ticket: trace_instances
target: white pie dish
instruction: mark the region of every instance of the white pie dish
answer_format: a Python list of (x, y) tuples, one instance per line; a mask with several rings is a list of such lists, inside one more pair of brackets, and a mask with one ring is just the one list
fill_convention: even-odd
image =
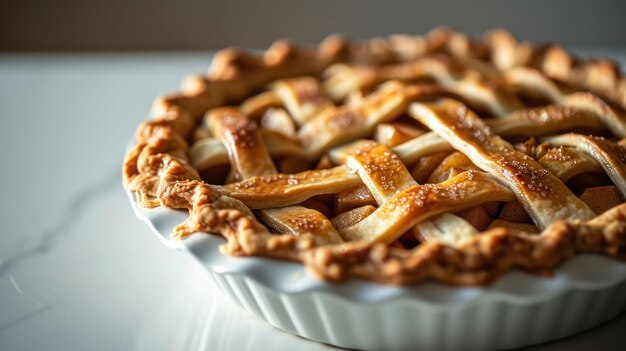
[(197, 233), (181, 241), (170, 240), (170, 231), (187, 217), (185, 212), (162, 208), (146, 209), (139, 207), (133, 194), (127, 193), (138, 218), (146, 223), (162, 243), (171, 248), (186, 251), (206, 267), (208, 274), (223, 291), (247, 311), (280, 329), (313, 340), (342, 347), (361, 349), (506, 349), (541, 343), (568, 336), (593, 327), (616, 316), (626, 309), (626, 264), (602, 256), (580, 255), (561, 265), (552, 277), (540, 277), (512, 270), (488, 287), (450, 287), (435, 282), (409, 287), (388, 286), (357, 280), (339, 284), (324, 282), (307, 272), (301, 264), (259, 257), (231, 257), (220, 253), (219, 246), (225, 242), (220, 236)]

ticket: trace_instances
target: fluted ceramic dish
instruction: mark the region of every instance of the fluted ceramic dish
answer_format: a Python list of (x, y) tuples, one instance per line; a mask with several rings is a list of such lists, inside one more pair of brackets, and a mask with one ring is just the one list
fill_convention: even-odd
[(306, 271), (301, 264), (259, 257), (230, 257), (221, 253), (218, 247), (226, 241), (219, 236), (197, 233), (179, 242), (169, 238), (172, 229), (186, 219), (188, 213), (163, 208), (145, 209), (138, 206), (133, 194), (127, 193), (138, 218), (146, 223), (162, 243), (171, 248), (188, 252), (207, 268), (208, 274), (228, 296), (250, 313), (278, 328), (305, 338), (342, 347), (369, 350), (392, 349), (452, 350), (469, 349), (485, 350), (515, 348), (562, 338), (593, 327), (616, 316), (626, 309), (626, 264), (600, 256), (590, 255), (579, 255), (561, 265), (552, 277), (540, 277), (517, 271), (511, 271), (487, 287), (451, 287), (436, 283), (429, 283), (408, 287), (390, 286), (355, 280), (340, 284), (323, 282)]

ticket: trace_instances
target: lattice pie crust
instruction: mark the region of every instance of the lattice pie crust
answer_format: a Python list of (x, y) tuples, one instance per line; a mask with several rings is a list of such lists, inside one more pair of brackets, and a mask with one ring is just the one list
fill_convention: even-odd
[(124, 185), (136, 194), (140, 206), (189, 210), (189, 218), (172, 233), (179, 239), (196, 232), (217, 233), (228, 239), (222, 250), (231, 255), (257, 255), (299, 261), (323, 279), (337, 281), (356, 276), (384, 283), (411, 284), (431, 279), (451, 284), (486, 284), (512, 267), (545, 274), (576, 253), (599, 253), (626, 261), (626, 148), (626, 82), (615, 63), (603, 59), (579, 60), (557, 45), (537, 46), (518, 41), (505, 31), (495, 29), (477, 40), (441, 27), (424, 36), (401, 35), (355, 43), (334, 35), (310, 49), (279, 40), (261, 55), (230, 48), (216, 53), (208, 75), (193, 76), (183, 81), (182, 92), (158, 98), (153, 107), (153, 119), (138, 126), (135, 144), (124, 161)]

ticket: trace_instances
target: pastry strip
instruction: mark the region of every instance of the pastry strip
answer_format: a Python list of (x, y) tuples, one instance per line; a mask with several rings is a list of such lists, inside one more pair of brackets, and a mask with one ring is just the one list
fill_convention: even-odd
[(490, 84), (487, 84), (480, 79), (481, 74), (478, 70), (464, 69), (469, 72), (464, 79), (457, 79), (458, 74), (450, 61), (437, 57), (425, 57), (412, 62), (376, 67), (355, 67), (347, 65), (339, 65), (328, 69), (329, 78), (325, 84), (326, 91), (336, 99), (345, 97), (350, 92), (355, 91), (386, 81), (396, 79), (406, 81), (426, 80), (433, 79), (443, 87), (477, 105), (484, 107), (496, 116), (502, 117), (511, 112), (522, 107), (521, 103), (512, 95)]
[(601, 130), (604, 129), (604, 125), (595, 115), (587, 111), (573, 108), (567, 105), (556, 104), (537, 108), (519, 110), (505, 117), (507, 118), (486, 120), (485, 122), (491, 129), (494, 133), (504, 137), (516, 135), (529, 136), (534, 136), (547, 135), (578, 128)]
[(283, 105), (283, 101), (276, 91), (271, 90), (259, 94), (247, 99), (241, 104), (240, 108), (243, 113), (253, 118), (258, 118), (266, 110), (273, 107), (278, 107)]
[(332, 147), (370, 134), (377, 124), (392, 120), (401, 114), (409, 103), (419, 97), (428, 97), (441, 96), (442, 88), (434, 86), (410, 86), (397, 82), (388, 82), (382, 86), (375, 92), (367, 96), (362, 103), (357, 106), (345, 106), (334, 109), (328, 109), (302, 126), (298, 133), (298, 138), (311, 158), (317, 157)]
[(348, 167), (342, 165), (330, 169), (307, 171), (295, 174), (278, 174), (253, 177), (240, 182), (226, 185), (220, 188), (225, 194), (240, 200), (253, 209), (272, 208), (294, 205), (316, 195), (337, 193), (341, 190), (361, 183), (360, 177), (352, 172)]
[(614, 142), (598, 137), (593, 137), (574, 134), (566, 134), (558, 136), (545, 139), (552, 145), (565, 146), (573, 147), (580, 151), (585, 153), (597, 161), (602, 167), (606, 173), (620, 190), (623, 196), (626, 197), (626, 149)]
[[(576, 175), (585, 172), (599, 171), (603, 168), (592, 158), (577, 149), (567, 148), (562, 150), (551, 149), (538, 159), (539, 163), (564, 182)], [(414, 164), (419, 158), (439, 152), (454, 150), (449, 143), (434, 132), (429, 132), (390, 149), (406, 164)], [(328, 153), (333, 162), (338, 164), (345, 163), (350, 150), (368, 141), (361, 140), (348, 145), (333, 149)], [(504, 124), (502, 128), (507, 128)]]
[(363, 182), (368, 188), (376, 200), (379, 206), (382, 205), (397, 193), (413, 186), (417, 184), (402, 162), (390, 149), (383, 145), (371, 141), (360, 144), (348, 153), (346, 164), (350, 169), (357, 172)]
[(397, 194), (365, 219), (352, 226), (339, 231), (345, 240), (364, 240), (391, 243), (416, 224), (428, 218), (441, 213), (458, 211), (492, 201), (506, 201), (514, 199), (513, 193), (505, 187), (501, 185), (490, 175), (476, 171), (467, 171), (443, 183), (435, 184), (416, 185)]
[(359, 222), (368, 216), (376, 210), (375, 206), (369, 205), (366, 205), (341, 213), (330, 220), (331, 222), (336, 229), (339, 230), (349, 227)]
[(433, 153), (445, 151), (452, 151), (453, 149), (451, 145), (444, 139), (433, 132), (429, 132), (399, 145), (392, 149), (405, 164), (412, 164), (422, 157)]
[(505, 80), (508, 85), (523, 92), (525, 94), (543, 98), (553, 102), (561, 102), (565, 96), (556, 84), (543, 74), (536, 70), (528, 67), (514, 67), (506, 70), (503, 74)]
[(312, 235), (316, 243), (320, 245), (342, 243), (343, 240), (328, 219), (318, 211), (301, 206), (291, 206), (283, 208), (267, 209), (258, 211), (259, 218), (280, 233), (290, 233), (298, 236), (303, 235)]
[(470, 237), (479, 233), (477, 229), (461, 217), (448, 213), (445, 213), (431, 217), (428, 221), (418, 223), (412, 230), (423, 241), (436, 241), (451, 245), (456, 245), (466, 238)]
[(571, 147), (553, 147), (537, 160), (542, 166), (548, 170), (562, 181), (566, 182), (574, 176), (586, 172), (598, 172), (603, 170), (599, 163), (593, 158), (578, 149)]
[(626, 137), (626, 118), (623, 114), (619, 113), (600, 98), (593, 94), (586, 92), (580, 92), (578, 93), (570, 94), (563, 100), (563, 104), (592, 114), (610, 131), (615, 135), (620, 138)]
[(579, 92), (567, 95), (561, 91), (557, 85), (547, 77), (538, 71), (527, 67), (516, 67), (510, 69), (505, 72), (505, 78), (509, 84), (528, 93), (532, 94), (541, 95), (545, 98), (562, 106), (566, 106), (577, 111), (592, 115), (608, 129), (617, 136), (621, 138), (626, 137), (626, 117), (608, 104), (601, 98), (589, 92)]
[(334, 104), (326, 97), (322, 88), (318, 80), (312, 77), (300, 77), (302, 78), (287, 79), (276, 82), (273, 87), (277, 94), (282, 100), (286, 108), (299, 127), (320, 113), (325, 110), (335, 108)]
[(456, 149), (462, 152), (471, 159), (474, 164), (496, 177), (500, 181), (510, 187), (538, 227), (544, 229), (553, 222), (560, 220), (578, 220), (585, 221), (595, 217), (594, 213), (579, 199), (556, 177), (530, 157), (514, 149), (510, 144), (491, 132), (489, 128), (472, 112), (462, 104), (453, 100), (445, 99), (432, 104), (413, 103), (410, 107), (410, 114), (445, 139)]
[[(200, 171), (216, 165), (227, 164), (229, 161), (227, 148), (220, 139), (211, 138), (199, 139), (189, 148), (189, 155), (191, 163), (194, 167)], [(290, 156), (302, 158), (307, 158), (302, 147), (296, 140), (277, 132), (265, 129), (259, 131), (262, 142), (266, 147), (269, 154), (274, 157), (281, 157)]]
[(247, 179), (254, 176), (263, 175), (268, 175), (276, 173), (276, 169), (255, 125), (250, 119), (235, 108), (224, 107), (212, 110), (207, 113), (207, 117), (211, 132), (219, 139), (220, 139), (228, 151), (229, 158), (240, 179)]
[[(400, 192), (418, 185), (399, 158), (390, 149), (385, 146), (372, 141), (367, 141), (358, 144), (352, 149), (347, 152), (347, 158), (346, 165), (357, 172), (363, 182), (369, 189), (379, 206), (383, 206)], [(424, 224), (425, 229), (436, 228), (448, 222), (448, 229), (452, 229), (453, 226), (461, 226), (466, 222), (454, 215), (449, 214), (436, 224)], [(468, 223), (463, 227), (465, 232), (469, 232), (468, 226), (475, 232), (477, 231)], [(436, 234), (431, 230), (432, 235), (429, 238), (433, 238)]]

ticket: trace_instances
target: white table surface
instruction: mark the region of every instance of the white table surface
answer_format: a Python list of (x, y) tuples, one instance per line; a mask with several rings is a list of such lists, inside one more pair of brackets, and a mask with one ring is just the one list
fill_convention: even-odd
[[(125, 146), (139, 122), (147, 116), (152, 101), (159, 93), (176, 90), (185, 74), (204, 71), (210, 59), (210, 53), (144, 53), (136, 54), (0, 54), (0, 109), (1, 191), (0, 212), (2, 227), (0, 234), (0, 350), (324, 350), (330, 347), (284, 333), (250, 316), (209, 284), (201, 267), (184, 254), (167, 249), (156, 240), (144, 224), (135, 219), (121, 185), (121, 167)], [(626, 313), (616, 319), (594, 329), (564, 340), (529, 348), (533, 350), (586, 350), (592, 348), (612, 350), (626, 349)], [(585, 54), (609, 55), (626, 63), (626, 50), (578, 50)]]

